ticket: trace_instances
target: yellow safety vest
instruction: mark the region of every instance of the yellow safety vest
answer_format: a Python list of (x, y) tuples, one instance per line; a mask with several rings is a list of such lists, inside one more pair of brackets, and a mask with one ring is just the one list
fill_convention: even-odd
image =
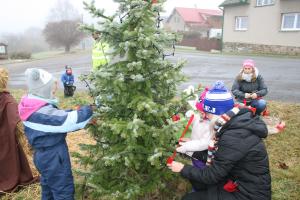
[(102, 66), (108, 63), (109, 61), (109, 57), (106, 55), (104, 55), (108, 52), (109, 46), (107, 43), (100, 42), (96, 42), (96, 40), (93, 47), (92, 56), (92, 61), (93, 69), (96, 70), (100, 68)]

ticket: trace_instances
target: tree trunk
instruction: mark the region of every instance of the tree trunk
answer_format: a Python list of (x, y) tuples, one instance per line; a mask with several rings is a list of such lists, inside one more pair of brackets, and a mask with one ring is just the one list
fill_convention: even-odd
[(65, 52), (70, 52), (70, 45), (66, 45), (65, 48)]

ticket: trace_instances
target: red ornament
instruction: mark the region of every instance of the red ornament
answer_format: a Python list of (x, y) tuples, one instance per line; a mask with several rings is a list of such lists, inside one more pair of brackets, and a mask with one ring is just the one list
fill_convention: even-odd
[(279, 131), (280, 132), (284, 130), (285, 126), (285, 122), (280, 122), (280, 123), (276, 125), (276, 127)]
[(262, 116), (269, 116), (270, 114), (269, 110), (265, 109), (262, 114)]
[[(154, 4), (158, 3), (158, 0), (152, 0), (151, 3)], [(148, 0), (144, 0), (146, 1)]]
[(175, 121), (173, 122), (178, 121), (180, 120), (180, 116), (178, 115), (173, 115), (172, 117), (172, 121)]
[(249, 106), (249, 108), (252, 112), (254, 116), (256, 112), (256, 108), (254, 107)]
[(172, 156), (168, 157), (168, 158), (166, 162), (168, 164), (172, 164), (173, 160), (174, 160), (173, 156)]

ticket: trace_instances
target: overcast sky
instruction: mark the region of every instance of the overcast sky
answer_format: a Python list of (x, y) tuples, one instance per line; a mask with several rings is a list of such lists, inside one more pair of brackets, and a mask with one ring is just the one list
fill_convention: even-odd
[[(43, 28), (45, 24), (51, 8), (53, 8), (56, 4), (57, 0), (0, 0), (0, 33), (21, 33), (30, 27), (36, 27)], [(214, 9), (218, 9), (218, 5), (219, 5), (225, 0), (168, 0), (164, 5), (166, 12), (163, 16), (167, 16), (170, 14), (174, 7), (188, 7), (192, 8), (194, 7), (201, 8)], [(96, 0), (96, 5), (100, 8), (104, 8), (108, 14), (111, 14), (117, 9), (118, 5), (111, 0)], [(83, 6), (82, 4), (83, 0), (69, 0), (79, 12), (82, 13), (84, 18), (88, 18), (87, 14), (83, 12)]]

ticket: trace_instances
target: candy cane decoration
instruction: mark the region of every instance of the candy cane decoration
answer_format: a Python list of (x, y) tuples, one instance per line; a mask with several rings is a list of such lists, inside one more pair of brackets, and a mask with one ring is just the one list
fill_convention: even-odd
[[(178, 143), (179, 143), (186, 133), (194, 118), (194, 115), (192, 115), (189, 120), (188, 123), (185, 128), (183, 132), (182, 133), (181, 137), (179, 138)], [(172, 156), (168, 157), (168, 158), (166, 162), (168, 163), (166, 164), (171, 164), (176, 156), (177, 151), (175, 150), (177, 149), (175, 149)], [(178, 144), (177, 147), (179, 146)]]

